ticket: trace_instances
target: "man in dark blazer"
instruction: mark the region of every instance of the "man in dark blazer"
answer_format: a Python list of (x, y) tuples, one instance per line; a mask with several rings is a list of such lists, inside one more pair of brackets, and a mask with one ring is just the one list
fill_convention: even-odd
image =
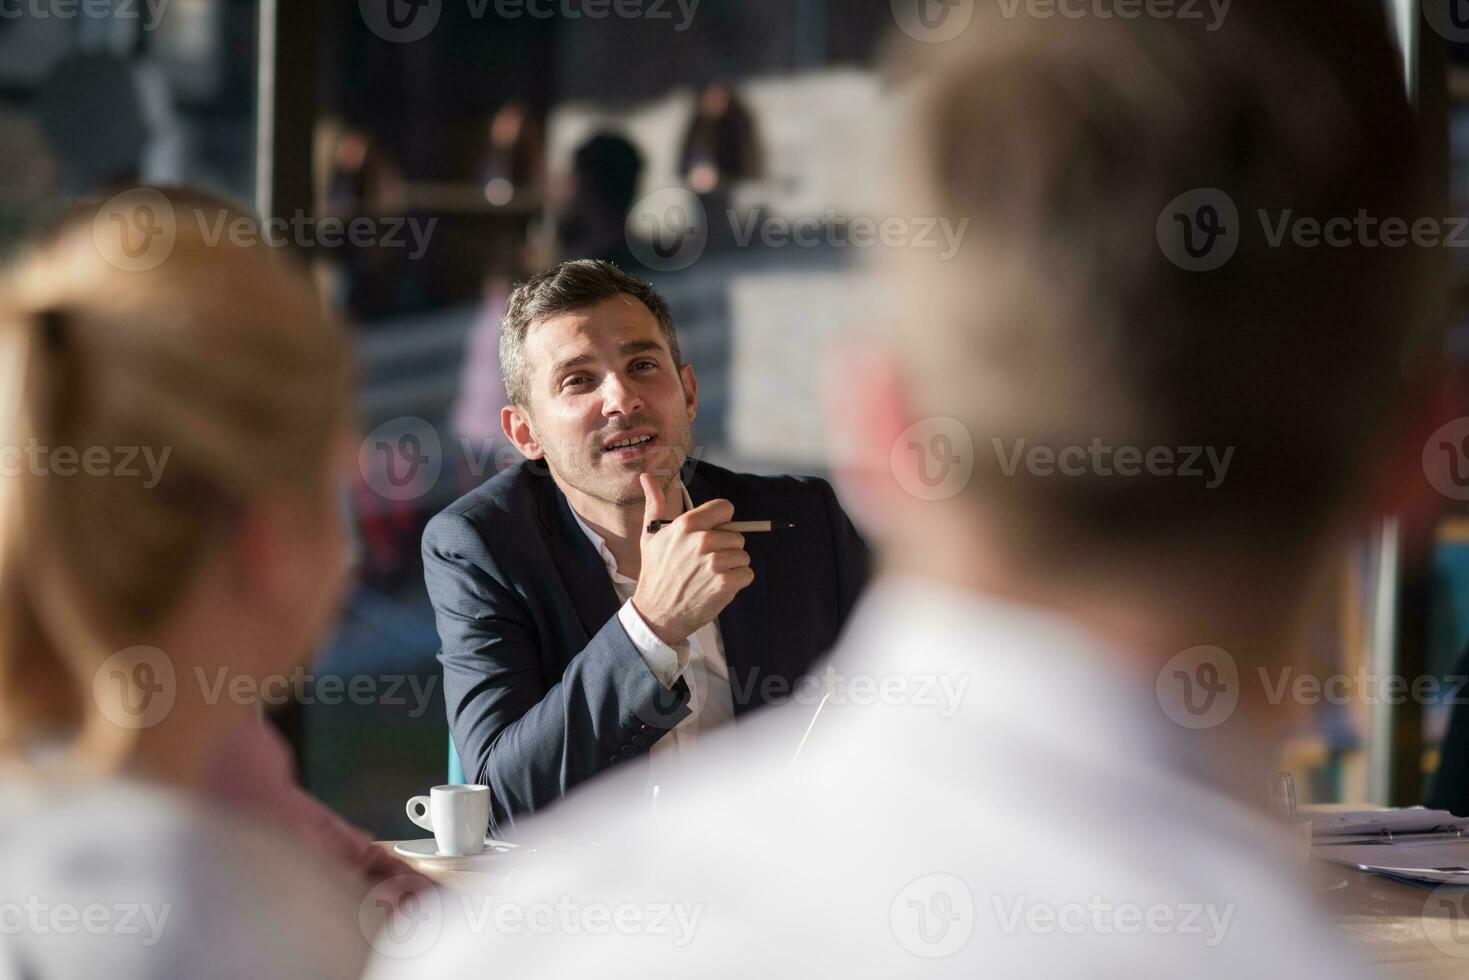
[[(511, 405), (502, 412), (502, 428), (525, 457), (434, 517), (423, 535), (425, 575), (440, 634), (448, 718), (467, 778), (492, 788), (492, 829), (504, 834), (516, 815), (539, 810), (602, 770), (648, 756), (648, 792), (698, 761), (692, 750), (699, 737), (762, 704), (786, 700), (816, 659), (833, 645), (867, 575), (867, 550), (824, 480), (743, 475), (690, 459), (690, 425), (698, 404), (694, 370), (682, 362), (667, 305), (647, 284), (604, 262), (576, 261), (529, 279), (514, 292), (505, 317), (499, 357)], [(781, 529), (744, 534), (723, 527), (730, 521), (768, 521)]]

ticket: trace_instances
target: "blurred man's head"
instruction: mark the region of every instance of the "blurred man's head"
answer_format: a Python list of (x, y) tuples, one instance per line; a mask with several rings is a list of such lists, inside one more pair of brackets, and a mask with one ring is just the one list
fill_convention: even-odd
[[(1371, 246), (1356, 217), (1411, 221), (1422, 212), (1417, 135), (1384, 16), (1371, 5), (1238, 0), (1217, 32), (1182, 19), (994, 18), (946, 45), (924, 45), (927, 62), (914, 79), (900, 213), (970, 219), (961, 253), (946, 261), (933, 250), (910, 248), (894, 256), (900, 300), (891, 370), (870, 375), (842, 421), (870, 448), (869, 469), (889, 468), (911, 489), (959, 476), (948, 500), (920, 500), (885, 478), (864, 485), (879, 534), (897, 551), (944, 537), (909, 535), (917, 523), (948, 524), (956, 553), (967, 546), (957, 527), (982, 527), (1023, 561), (1094, 569), (1127, 556), (1161, 569), (1160, 555), (1306, 562), (1363, 501), (1402, 403), (1409, 363), (1425, 344), (1425, 248)], [(1295, 240), (1301, 220), (1316, 223), (1317, 245)], [(960, 459), (966, 435), (973, 445), (973, 474)], [(907, 425), (932, 421), (899, 440)]]
[(505, 434), (528, 459), (544, 459), (563, 489), (615, 506), (639, 505), (643, 498), (638, 478), (641, 472), (651, 472), (668, 487), (689, 453), (698, 392), (692, 367), (683, 364), (668, 305), (648, 284), (604, 262), (577, 259), (536, 275), (515, 288), (502, 324), (500, 359), (510, 405), (501, 412)]

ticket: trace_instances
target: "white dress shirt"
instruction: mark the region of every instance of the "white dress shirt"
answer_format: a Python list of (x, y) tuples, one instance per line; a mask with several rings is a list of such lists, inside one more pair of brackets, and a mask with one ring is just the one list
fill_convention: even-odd
[(1188, 977), (1192, 978), (1303, 977), (1356, 980), (1364, 975), (1343, 935), (1312, 910), (1271, 827), (1170, 760), (1170, 748), (1187, 734), (1163, 717), (1150, 679), (1127, 674), (1121, 658), (1060, 616), (912, 579), (888, 579), (871, 587), (856, 610), (832, 663), (839, 681), (794, 766), (789, 761), (815, 705), (773, 709), (702, 746), (697, 785), (669, 798), (652, 821), (645, 812), (616, 812), (616, 776), (519, 827), (527, 841), (560, 841), (517, 870), (514, 885), (494, 898), (525, 909), (570, 898), (576, 909), (640, 914), (638, 929), (591, 928), (569, 914), (553, 919), (553, 934), (485, 929), (451, 916), (431, 953), (413, 960), (379, 960), (369, 978), (456, 976), (492, 961), (504, 976), (563, 975), (745, 977)]
[[(650, 785), (660, 786), (666, 781), (677, 777), (699, 736), (733, 719), (733, 700), (721, 633), (716, 618), (671, 648), (654, 633), (630, 601), (639, 582), (618, 572), (616, 560), (604, 540), (572, 508), (575, 519), (602, 559), (621, 603), (617, 618), (651, 670), (666, 689), (671, 689), (681, 675), (690, 689), (690, 714), (650, 748)], [(694, 506), (682, 481), (677, 484), (685, 512)]]

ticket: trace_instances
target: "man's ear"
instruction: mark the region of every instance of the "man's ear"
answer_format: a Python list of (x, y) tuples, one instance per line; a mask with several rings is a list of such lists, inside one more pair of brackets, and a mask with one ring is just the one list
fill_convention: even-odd
[(688, 422), (692, 422), (697, 416), (697, 381), (693, 366), (686, 363), (680, 367), (680, 375), (685, 396)]
[(909, 424), (909, 401), (904, 375), (896, 358), (880, 347), (849, 344), (840, 349), (833, 345), (824, 354), (828, 382), (823, 389), (826, 429), (830, 446), (829, 461), (840, 498), (853, 517), (873, 540), (882, 539), (885, 527), (902, 509), (905, 499), (890, 450)]
[(544, 452), (530, 422), (529, 413), (520, 405), (511, 405), (502, 408), (501, 415), (502, 430), (507, 438), (525, 458), (535, 460), (543, 458)]

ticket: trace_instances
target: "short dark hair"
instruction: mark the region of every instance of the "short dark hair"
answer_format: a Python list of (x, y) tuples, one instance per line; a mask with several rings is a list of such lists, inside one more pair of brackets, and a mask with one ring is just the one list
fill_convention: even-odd
[(507, 396), (513, 404), (527, 406), (529, 394), (529, 371), (523, 355), (525, 337), (532, 324), (622, 295), (639, 301), (652, 312), (668, 345), (676, 369), (682, 365), (680, 348), (668, 304), (647, 282), (606, 261), (584, 259), (566, 261), (551, 269), (537, 274), (518, 284), (510, 296), (503, 319), (499, 347), (500, 366)]
[[(1253, 549), (1303, 544), (1341, 511), (1406, 393), (1407, 364), (1432, 343), (1432, 257), (1423, 247), (1375, 248), (1356, 237), (1345, 247), (1305, 247), (1290, 235), (1273, 242), (1256, 216), (1328, 219), (1368, 214), (1414, 222), (1425, 202), (1419, 134), (1382, 4), (1352, 1), (1322, 7), (1298, 0), (1237, 0), (1219, 31), (1183, 19), (1016, 18), (973, 27), (936, 60), (915, 66), (918, 204), (970, 222), (960, 260), (930, 265), (950, 288), (936, 334), (911, 345), (922, 413), (958, 417), (975, 438), (975, 471), (969, 489), (1029, 537), (1061, 534), (1097, 544), (1195, 543)], [(998, 460), (994, 447), (1022, 439), (1055, 452), (1099, 438), (1112, 446), (1236, 448), (1224, 483), (1150, 475), (1031, 473)], [(1213, 271), (1194, 271), (1169, 259), (1158, 232), (1173, 202), (1198, 189), (1217, 189), (1238, 206), (1239, 242), (1234, 256)]]

